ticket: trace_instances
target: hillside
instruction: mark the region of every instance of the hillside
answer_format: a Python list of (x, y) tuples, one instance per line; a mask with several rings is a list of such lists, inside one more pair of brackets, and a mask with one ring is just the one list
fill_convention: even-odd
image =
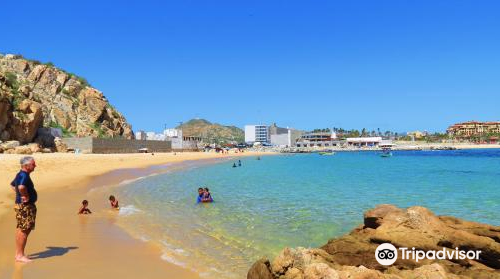
[(182, 129), (184, 136), (198, 136), (203, 138), (204, 142), (211, 143), (217, 143), (219, 144), (235, 142), (238, 143), (244, 141), (244, 131), (238, 127), (232, 126), (226, 126), (215, 123), (212, 123), (204, 119), (193, 119), (177, 127), (178, 128)]
[(28, 60), (18, 55), (0, 55), (0, 141), (16, 140), (22, 143), (28, 143), (34, 140), (38, 127), (61, 127), (65, 135), (70, 136), (119, 137), (133, 138), (133, 133), (131, 127), (121, 113), (111, 106), (102, 93), (89, 85), (85, 79), (57, 68), (50, 63), (43, 64), (38, 61)]

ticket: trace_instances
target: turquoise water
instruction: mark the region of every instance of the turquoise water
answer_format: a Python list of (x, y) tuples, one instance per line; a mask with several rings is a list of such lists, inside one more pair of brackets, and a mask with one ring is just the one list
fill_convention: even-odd
[[(251, 263), (262, 256), (274, 257), (284, 246), (296, 246), (315, 247), (326, 243), (328, 239), (347, 233), (362, 222), (363, 212), (378, 204), (389, 203), (402, 207), (422, 205), (441, 215), (450, 215), (500, 226), (500, 150), (394, 152), (392, 158), (381, 158), (378, 152), (364, 152), (338, 153), (333, 156), (320, 156), (316, 154), (267, 156), (258, 161), (254, 157), (241, 159), (243, 167), (231, 168), (233, 161), (201, 166), (191, 165), (184, 170), (148, 177), (117, 188), (117, 193), (123, 206), (119, 223), (138, 238), (161, 245), (164, 259), (200, 272), (203, 276), (215, 278), (244, 278)], [(208, 186), (216, 203), (195, 205), (198, 186)]]

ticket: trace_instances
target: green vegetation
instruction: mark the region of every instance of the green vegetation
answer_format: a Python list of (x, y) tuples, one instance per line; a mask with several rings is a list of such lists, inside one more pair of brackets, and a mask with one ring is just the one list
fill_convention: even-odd
[(18, 89), (19, 84), (17, 78), (17, 77), (14, 73), (10, 72), (5, 72), (5, 74), (7, 85), (8, 86), (12, 88)]
[(238, 127), (232, 126), (224, 126), (216, 123), (212, 123), (204, 119), (193, 119), (177, 127), (183, 131), (183, 135), (186, 136), (201, 137), (205, 143), (225, 144), (232, 143), (238, 143), (244, 141), (244, 131)]
[(57, 128), (61, 129), (62, 133), (63, 133), (63, 137), (74, 137), (75, 134), (72, 132), (63, 127), (58, 123), (53, 121), (51, 121), (48, 126), (52, 128)]
[(93, 123), (89, 125), (90, 127), (96, 131), (97, 131), (98, 135), (98, 138), (106, 138), (108, 137), (105, 133), (101, 126), (101, 124), (100, 124), (96, 122), (97, 123)]
[(10, 87), (12, 95), (11, 104), (15, 110), (19, 108), (19, 104), (21, 103), (24, 98), (20, 92), (19, 91), (19, 80), (18, 82), (17, 77), (14, 73), (10, 72), (5, 72), (6, 82), (6, 86)]
[(112, 106), (109, 102), (108, 104), (107, 102), (106, 107), (109, 108), (112, 112), (113, 117), (118, 118), (120, 118), (121, 117), (119, 113), (117, 111), (114, 106)]

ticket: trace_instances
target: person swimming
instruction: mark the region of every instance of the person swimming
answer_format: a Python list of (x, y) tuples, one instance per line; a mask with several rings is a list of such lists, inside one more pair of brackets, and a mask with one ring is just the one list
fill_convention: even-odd
[(238, 160), (238, 166), (242, 167), (240, 166), (242, 166), (241, 160)]
[(88, 208), (88, 204), (89, 204), (87, 200), (83, 200), (82, 202), (82, 206), (80, 208), (78, 212), (78, 214), (92, 214), (91, 210)]
[(119, 204), (117, 199), (112, 195), (110, 195), (109, 199), (111, 207), (114, 209), (119, 209)]
[(202, 187), (198, 188), (198, 192), (197, 203), (208, 203), (213, 202), (213, 198), (211, 196), (209, 189), (205, 187), (206, 188), (200, 188)]
[(234, 164), (233, 162), (233, 168), (236, 168), (237, 167), (235, 162)]
[(202, 201), (205, 202), (213, 202), (213, 198), (212, 198), (210, 193), (209, 188), (205, 187), (204, 190), (204, 195)]
[(204, 193), (204, 189), (200, 187), (199, 189), (198, 187), (198, 192), (197, 203), (203, 202)]

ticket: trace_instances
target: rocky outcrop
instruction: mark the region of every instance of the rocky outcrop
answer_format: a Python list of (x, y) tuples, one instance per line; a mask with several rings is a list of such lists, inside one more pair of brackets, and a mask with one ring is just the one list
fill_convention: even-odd
[(34, 142), (39, 127), (60, 127), (66, 135), (104, 137), (113, 137), (118, 136), (126, 138), (133, 138), (133, 133), (131, 127), (120, 113), (112, 107), (102, 93), (89, 85), (84, 79), (56, 68), (50, 64), (44, 65), (39, 62), (24, 59), (17, 55), (0, 55), (0, 141), (16, 140), (24, 144)]
[[(364, 213), (364, 224), (354, 229), (351, 233), (336, 239), (331, 240), (325, 245), (320, 248), (312, 249), (298, 248), (294, 249), (286, 248), (271, 262), (266, 259), (261, 259), (252, 266), (248, 273), (247, 279), (273, 278), (288, 279), (338, 278), (343, 279), (379, 278), (396, 279), (432, 279), (436, 278), (465, 279), (487, 279), (500, 278), (500, 227), (465, 221), (457, 218), (445, 216), (436, 216), (428, 209), (416, 206), (405, 209), (398, 208), (392, 205), (381, 205)], [(476, 259), (426, 259), (418, 261), (399, 257), (393, 265), (385, 266), (378, 263), (375, 257), (375, 252), (378, 246), (383, 243), (390, 243), (397, 248), (404, 247), (424, 251), (437, 251), (442, 250), (453, 251), (457, 248), (464, 251), (481, 251), (480, 257)]]

